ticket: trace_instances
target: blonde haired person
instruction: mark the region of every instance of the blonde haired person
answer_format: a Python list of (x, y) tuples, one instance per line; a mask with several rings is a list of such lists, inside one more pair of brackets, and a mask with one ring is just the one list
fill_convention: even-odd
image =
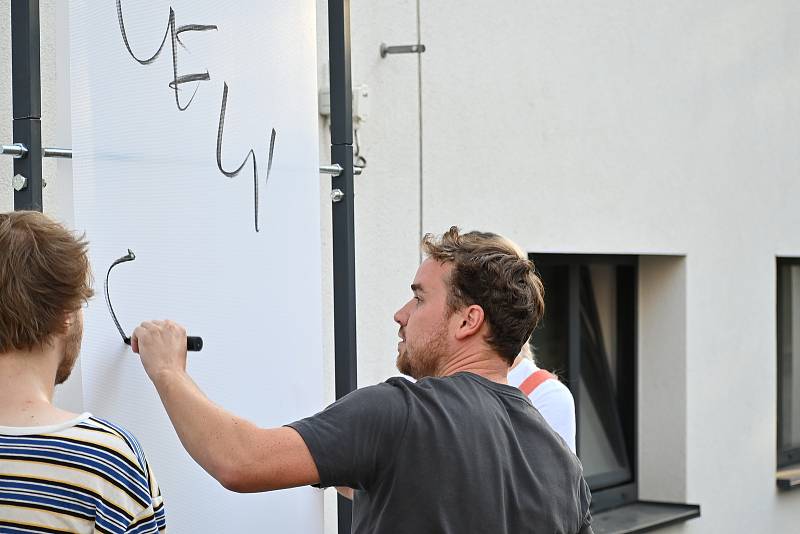
[(522, 348), (508, 374), (508, 383), (521, 389), (555, 432), (563, 439), (572, 451), (576, 453), (576, 422), (574, 400), (570, 390), (553, 374), (536, 366), (533, 353), (528, 342)]

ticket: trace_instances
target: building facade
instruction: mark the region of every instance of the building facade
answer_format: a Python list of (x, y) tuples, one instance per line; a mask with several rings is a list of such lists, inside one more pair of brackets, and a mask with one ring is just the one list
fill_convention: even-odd
[[(800, 392), (798, 322), (800, 300), (792, 269), (781, 275), (778, 267), (800, 256), (800, 214), (790, 199), (800, 195), (800, 34), (793, 30), (800, 8), (789, 2), (528, 2), (474, 3), (400, 1), (351, 3), (352, 84), (359, 87), (358, 153), (367, 164), (356, 180), (356, 228), (359, 385), (373, 384), (393, 375), (397, 328), (391, 316), (409, 297), (409, 285), (420, 259), (418, 245), (422, 233), (441, 233), (451, 226), (500, 232), (520, 244), (535, 259), (546, 282), (548, 315), (535, 343), (540, 358), (569, 381), (578, 402), (579, 454), (596, 481), (596, 493), (615, 499), (700, 504), (701, 517), (664, 528), (663, 532), (788, 532), (800, 521), (800, 492), (779, 490), (775, 476), (799, 441), (793, 429), (792, 392)], [(42, 0), (43, 144), (68, 147), (68, 31), (63, 3)], [(45, 210), (69, 224), (73, 216), (69, 162), (45, 162)], [(11, 140), (9, 0), (0, 5), (0, 107), (8, 118), (0, 123), (0, 140)], [(327, 305), (325, 325), (327, 396), (333, 398), (332, 278), (330, 271), (322, 273)], [(318, 1), (318, 71), (320, 88), (327, 86), (327, 5)], [(325, 186), (320, 200), (324, 257), (331, 257), (330, 199)], [(380, 44), (425, 44), (424, 54), (379, 55)], [(81, 407), (80, 374), (60, 393), (67, 406)], [(329, 150), (327, 120), (320, 117), (320, 154), (324, 164)], [(0, 158), (0, 187), (10, 192), (11, 162)], [(336, 532), (334, 497), (328, 498), (326, 532)], [(12, 209), (11, 194), (0, 194), (0, 210)], [(779, 329), (783, 362), (778, 372)]]

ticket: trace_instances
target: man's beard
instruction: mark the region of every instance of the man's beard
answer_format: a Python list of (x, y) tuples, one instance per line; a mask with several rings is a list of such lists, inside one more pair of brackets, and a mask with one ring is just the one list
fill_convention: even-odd
[(57, 368), (55, 380), (55, 385), (59, 385), (65, 382), (69, 377), (74, 367), (80, 352), (80, 348), (82, 339), (83, 328), (82, 321), (75, 321), (69, 327), (65, 338), (65, 342), (62, 360)]
[(404, 374), (412, 377), (416, 380), (426, 377), (438, 375), (439, 366), (443, 359), (447, 355), (446, 344), (447, 331), (445, 322), (443, 322), (440, 329), (437, 330), (435, 336), (426, 341), (422, 347), (415, 347), (410, 344), (408, 338), (403, 345), (403, 350), (398, 353), (396, 364), (399, 371)]

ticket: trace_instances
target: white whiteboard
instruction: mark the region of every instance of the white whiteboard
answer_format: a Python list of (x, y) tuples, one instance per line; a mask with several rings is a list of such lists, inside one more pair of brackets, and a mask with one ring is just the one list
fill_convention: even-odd
[[(263, 426), (278, 426), (318, 411), (322, 405), (321, 302), (318, 146), (316, 103), (315, 7), (311, 0), (221, 2), (217, 0), (121, 1), (122, 21), (129, 47), (125, 45), (116, 2), (72, 1), (70, 5), (71, 83), (76, 227), (88, 234), (97, 295), (87, 310), (82, 362), (85, 408), (128, 427), (143, 443), (165, 496), (168, 530), (179, 533), (262, 532), (309, 534), (322, 531), (322, 496), (319, 490), (304, 488), (266, 494), (240, 495), (228, 492), (196, 465), (182, 448), (155, 393), (135, 355), (122, 343), (101, 294), (107, 267), (130, 248), (138, 259), (115, 267), (110, 279), (111, 301), (127, 334), (142, 320), (170, 318), (184, 324), (191, 335), (203, 336), (205, 345), (201, 353), (190, 353), (189, 372), (214, 402)], [(243, 163), (251, 148), (258, 164), (258, 193), (254, 185), (252, 156), (235, 178), (223, 175)], [(217, 159), (223, 88), (228, 87), (221, 145)], [(167, 35), (160, 55), (147, 64), (136, 62), (152, 56)], [(169, 24), (172, 11), (177, 38), (174, 45)], [(271, 143), (273, 162), (266, 180)]]

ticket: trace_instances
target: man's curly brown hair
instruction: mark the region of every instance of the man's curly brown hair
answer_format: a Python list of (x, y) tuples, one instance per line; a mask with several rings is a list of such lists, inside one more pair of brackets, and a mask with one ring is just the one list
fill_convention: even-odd
[(435, 261), (452, 264), (452, 270), (449, 277), (448, 306), (452, 312), (470, 305), (478, 305), (483, 309), (490, 331), (487, 342), (509, 365), (513, 363), (523, 344), (527, 342), (544, 313), (544, 288), (533, 264), (513, 242), (497, 234), (477, 231), (461, 234), (454, 225), (438, 239), (432, 234), (425, 234), (421, 246), (424, 254)]
[(25, 351), (44, 346), (54, 335), (66, 333), (68, 314), (78, 311), (83, 303), (92, 297), (90, 267), (87, 255), (87, 242), (81, 237), (77, 237), (62, 226), (41, 213), (33, 211), (18, 211), (9, 213), (0, 213), (0, 355), (15, 350)]

